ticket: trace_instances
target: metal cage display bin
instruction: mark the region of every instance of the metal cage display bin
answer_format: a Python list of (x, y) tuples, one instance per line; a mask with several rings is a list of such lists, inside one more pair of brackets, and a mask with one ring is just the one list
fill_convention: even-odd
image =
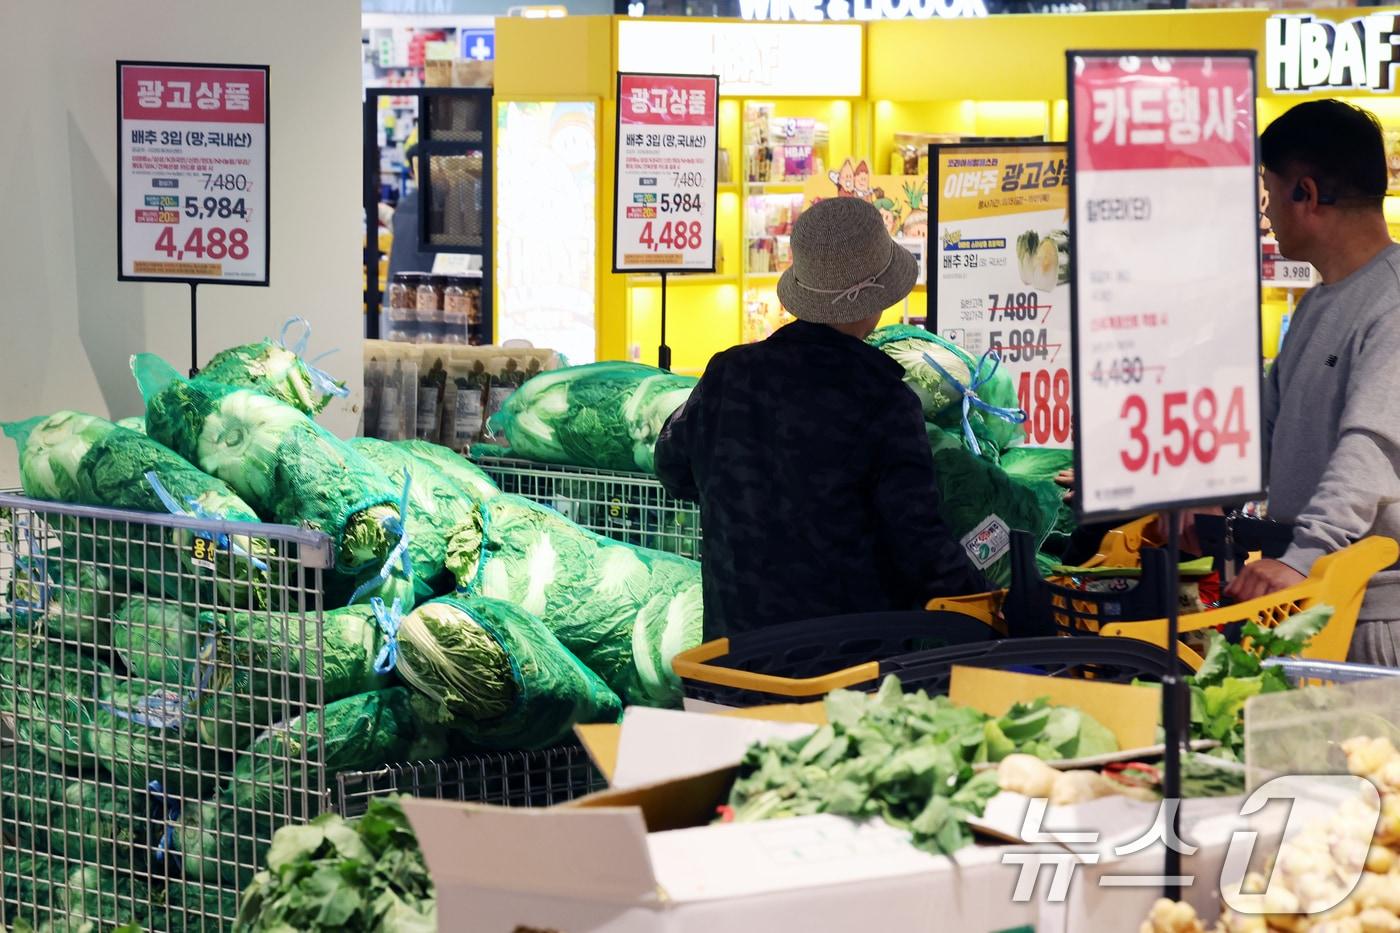
[(336, 810), (347, 819), (363, 814), (373, 798), (396, 794), (504, 806), (547, 807), (607, 788), (606, 782), (581, 746), (568, 745), (540, 750), (473, 754), (441, 761), (389, 766), (375, 770), (339, 773), (336, 779)]
[(0, 495), (0, 716), (6, 737), (0, 755), (0, 877), (5, 921), (74, 929), (88, 921), (100, 930), (135, 921), (149, 931), (231, 931), (240, 891), (257, 871), (275, 829), (322, 813), (328, 803), (323, 717), (301, 714), (323, 706), (322, 573), (332, 564), (329, 538), (288, 527), (238, 524), (42, 503), (14, 495)]
[(671, 497), (655, 477), (642, 474), (553, 465), (513, 459), (484, 457), (474, 460), (505, 491), (554, 508), (574, 522), (594, 532), (625, 543), (673, 553), (687, 558), (700, 559), (701, 531), (698, 505)]

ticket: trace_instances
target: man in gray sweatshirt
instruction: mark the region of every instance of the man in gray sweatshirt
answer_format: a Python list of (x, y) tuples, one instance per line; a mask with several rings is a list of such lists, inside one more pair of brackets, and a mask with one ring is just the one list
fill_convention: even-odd
[[(1391, 240), (1382, 209), (1389, 176), (1380, 126), (1372, 114), (1333, 99), (1299, 104), (1270, 125), (1259, 140), (1270, 220), (1282, 254), (1291, 259), (1310, 262), (1323, 280), (1304, 297), (1295, 312), (1283, 349), (1265, 381), (1263, 404), (1270, 518), (1295, 525), (1292, 544), (1280, 560), (1264, 560), (1248, 565), (1227, 592), (1240, 601), (1262, 596), (1301, 582), (1317, 559), (1372, 534), (1400, 538), (1400, 248)], [(1372, 579), (1352, 644), (1351, 659), (1400, 667), (1400, 567), (1392, 567)]]

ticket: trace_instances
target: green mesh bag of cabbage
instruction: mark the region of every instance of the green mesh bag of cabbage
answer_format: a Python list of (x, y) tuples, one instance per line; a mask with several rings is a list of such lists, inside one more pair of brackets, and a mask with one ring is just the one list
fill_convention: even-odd
[(670, 665), (675, 654), (699, 645), (702, 635), (702, 599), (700, 565), (692, 560), (616, 542), (580, 528), (551, 509), (513, 495), (501, 494), (489, 501), (483, 511), (482, 544), (474, 550), (465, 546), (466, 535), (457, 536), (464, 545), (452, 567), (465, 594), (509, 601), (542, 621), (557, 638), (629, 705), (673, 706), (680, 702), (681, 686)]
[(537, 374), (509, 397), (501, 411), (491, 418), (491, 431), (507, 440), (506, 449), (482, 444), (482, 453), (501, 453), (536, 461), (611, 470), (654, 473), (654, 445), (668, 418), (685, 402), (698, 380), (637, 363), (627, 362), (601, 362)]
[(350, 446), (391, 477), (410, 476), (409, 495), (405, 527), (409, 542), (408, 551), (413, 569), (413, 595), (414, 601), (451, 592), (456, 582), (444, 568), (450, 543), (459, 528), (470, 527), (475, 521), (478, 507), (471, 492), (462, 490), (438, 468), (395, 444), (371, 438), (356, 438), (349, 441)]
[(446, 597), (419, 607), (401, 621), (397, 635), (397, 672), (416, 691), (414, 706), (427, 721), (450, 725), (474, 746), (510, 750), (543, 748), (563, 740), (576, 723), (616, 722), (621, 714), (621, 702), (597, 674), (585, 667), (540, 621), (515, 605), (495, 599)]
[(109, 695), (93, 706), (89, 721), (84, 728), (85, 745), (97, 761), (123, 785), (137, 790), (153, 786), (181, 797), (202, 798), (216, 791), (222, 762), (217, 750), (202, 745), (198, 734), (193, 692), (119, 682)]
[[(308, 415), (317, 415), (336, 397), (345, 397), (349, 393), (344, 383), (337, 381), (304, 359), (311, 332), (310, 324), (299, 316), (286, 322), (277, 341), (268, 340), (227, 349), (215, 355), (200, 372), (203, 378), (218, 384), (253, 389), (283, 402)], [(290, 332), (299, 325), (303, 328), (297, 340), (290, 348), (287, 344)]]
[(61, 903), (67, 913), (66, 922), (55, 928), (67, 931), (110, 931), (122, 925), (133, 923), (153, 931), (171, 929), (164, 902), (164, 891), (151, 886), (134, 871), (119, 870), (105, 864), (81, 866), (71, 871), (61, 889)]
[(992, 450), (982, 452), (995, 459), (994, 455), (1023, 441), (1025, 416), (1019, 407), (1016, 387), (1009, 373), (988, 356), (976, 359), (955, 344), (922, 328), (906, 325), (893, 325), (877, 329), (867, 339), (868, 343), (884, 352), (905, 370), (904, 382), (919, 396), (927, 422), (961, 432), (965, 444), (975, 452), (989, 444)]
[(147, 427), (152, 437), (212, 475), (224, 481), (269, 521), (312, 528), (332, 537), (337, 571), (351, 575), (382, 563), (402, 537), (398, 507), (402, 483), (395, 483), (365, 458), (291, 406), (250, 389), (225, 386), (201, 378), (186, 380), (153, 354), (137, 354), (131, 364), (147, 406)]
[(145, 796), (101, 779), (73, 777), (29, 748), (15, 748), (13, 761), (0, 768), (0, 809), (7, 822), (6, 831), (14, 833), (13, 841), (25, 849), (45, 852), (72, 860), (128, 865), (137, 857), (135, 850), (146, 842), (149, 819)]
[(3, 902), (5, 923), (14, 925), (21, 921), (33, 924), (45, 924), (53, 913), (60, 920), (63, 912), (62, 896), (68, 866), (64, 861), (46, 855), (17, 852), (7, 846), (0, 861), (0, 873), (3, 877)]
[[(358, 605), (324, 612), (320, 624), (321, 655), (302, 647), (316, 645), (317, 634), (314, 614), (302, 618), (250, 613), (202, 614), (201, 623), (202, 636), (195, 656), (187, 656), (199, 696), (199, 735), (208, 746), (228, 751), (243, 749), (254, 736), (286, 715), (287, 705), (316, 701), (315, 686), (319, 681), (321, 701), (328, 703), (388, 686), (391, 679), (381, 624), (371, 606)], [(311, 693), (304, 697), (303, 684)]]
[(406, 451), (416, 459), (437, 469), (462, 493), (469, 496), (478, 504), (491, 498), (500, 493), (500, 489), (485, 471), (451, 449), (426, 441), (416, 439), (396, 442), (392, 445), (397, 448)]
[(1061, 547), (1079, 526), (1072, 505), (1063, 498), (1064, 489), (1055, 483), (1056, 476), (1074, 468), (1073, 450), (1066, 450), (1017, 446), (1009, 449), (1002, 454), (999, 465), (1013, 481), (1023, 485), (1041, 487), (1048, 483), (1054, 484), (1060, 489), (1061, 499), (1051, 537), (1065, 539), (1059, 543)]
[(19, 742), (29, 746), (53, 762), (87, 768), (98, 761), (85, 742), (85, 732), (93, 723), (95, 706), (115, 688), (116, 682), (110, 669), (104, 664), (72, 648), (65, 647), (43, 636), (0, 634), (0, 709)]
[[(1011, 571), (1008, 530), (1021, 530), (1033, 535), (1039, 548), (1055, 528), (1063, 502), (1063, 491), (1053, 480), (1019, 481), (995, 464), (967, 450), (952, 433), (930, 425), (928, 431), (941, 502), (940, 512), (951, 533), (961, 541), (971, 560), (996, 587), (1009, 586)], [(1048, 558), (1041, 565), (1047, 568), (1054, 562)]]
[(44, 635), (73, 647), (105, 648), (109, 643), (113, 606), (121, 606), (121, 597), (114, 597), (112, 579), (102, 568), (92, 563), (66, 558), (62, 547), (35, 554), (24, 552), (30, 542), (23, 538), (14, 549), (14, 567), (6, 588), (13, 619), (32, 633)]
[[(160, 514), (171, 512), (226, 522), (258, 522), (258, 515), (226, 483), (202, 472), (168, 448), (145, 436), (93, 416), (63, 410), (51, 416), (6, 425), (4, 431), (18, 445), (21, 482), (26, 495), (36, 499)], [(183, 530), (158, 530), (128, 523), (66, 519), (61, 523), (69, 558), (122, 567), (136, 584), (172, 597), (189, 596), (188, 583), (201, 577), (193, 556), (194, 534)], [(276, 570), (268, 562), (270, 550), (267, 540), (243, 535), (219, 536), (213, 571), (205, 571), (220, 596), (236, 605), (263, 605)]]

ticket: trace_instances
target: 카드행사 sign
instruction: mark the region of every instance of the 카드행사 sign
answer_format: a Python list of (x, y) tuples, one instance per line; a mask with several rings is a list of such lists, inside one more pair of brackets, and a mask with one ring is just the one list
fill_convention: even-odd
[(1083, 515), (1096, 519), (1180, 506), (1246, 500), (1262, 492), (1261, 377), (1254, 53), (1207, 52), (1115, 53), (1070, 52), (1069, 56), (1072, 279), (1073, 283), (1077, 505)]
[(715, 268), (715, 214), (719, 78), (711, 76), (625, 74), (618, 75), (618, 106), (614, 262), (614, 272), (712, 272)]
[(994, 351), (1017, 383), (1020, 407), (1026, 412), (1026, 444), (1033, 446), (1067, 449), (1072, 442), (1068, 203), (1069, 181), (1064, 144), (947, 144), (930, 147), (935, 225), (928, 273), (935, 330), (975, 356)]
[(118, 153), (119, 279), (250, 285), (268, 285), (269, 194), (268, 164), (269, 72), (267, 66), (118, 62)]

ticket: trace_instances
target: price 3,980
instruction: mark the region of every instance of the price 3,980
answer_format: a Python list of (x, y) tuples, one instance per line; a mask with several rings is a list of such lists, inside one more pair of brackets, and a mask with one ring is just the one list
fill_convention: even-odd
[(1208, 387), (1198, 390), (1193, 396), (1184, 391), (1164, 393), (1154, 407), (1143, 395), (1131, 394), (1124, 401), (1119, 415), (1128, 425), (1129, 445), (1119, 453), (1123, 467), (1134, 474), (1150, 467), (1153, 476), (1159, 474), (1163, 466), (1179, 467), (1193, 460), (1202, 465), (1214, 462), (1223, 449), (1234, 447), (1242, 459), (1253, 436), (1245, 421), (1245, 396), (1243, 387), (1232, 389), (1222, 417), (1216, 391)]

